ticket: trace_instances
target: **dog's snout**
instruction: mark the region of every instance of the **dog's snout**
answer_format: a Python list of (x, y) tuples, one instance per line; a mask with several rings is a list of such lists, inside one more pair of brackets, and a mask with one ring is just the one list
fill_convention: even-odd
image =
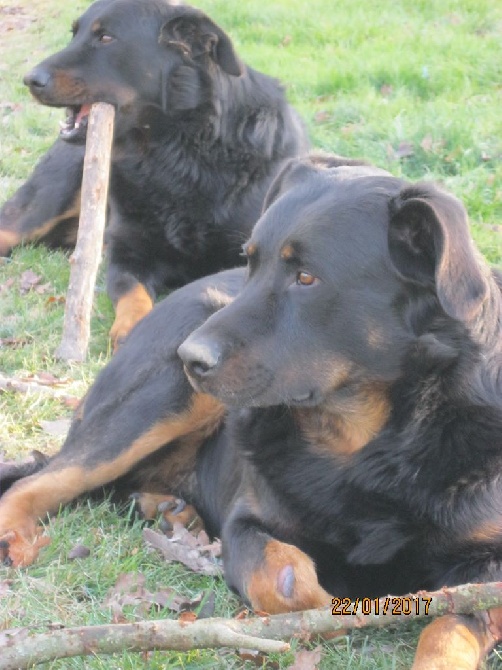
[(25, 76), (23, 80), (24, 84), (32, 89), (41, 89), (45, 88), (48, 84), (50, 80), (50, 73), (46, 70), (42, 68), (35, 68)]
[(218, 366), (221, 360), (222, 354), (221, 349), (217, 343), (213, 341), (199, 341), (188, 338), (178, 349), (178, 354), (182, 360), (189, 374), (197, 378), (205, 377), (211, 374)]

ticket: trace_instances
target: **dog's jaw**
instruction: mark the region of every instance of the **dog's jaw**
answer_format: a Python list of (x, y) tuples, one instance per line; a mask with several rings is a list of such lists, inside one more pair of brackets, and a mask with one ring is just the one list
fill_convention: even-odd
[(65, 121), (60, 121), (60, 136), (63, 140), (76, 143), (85, 141), (87, 130), (89, 116), (91, 108), (91, 104), (85, 104), (78, 106), (72, 106), (67, 108), (67, 113)]

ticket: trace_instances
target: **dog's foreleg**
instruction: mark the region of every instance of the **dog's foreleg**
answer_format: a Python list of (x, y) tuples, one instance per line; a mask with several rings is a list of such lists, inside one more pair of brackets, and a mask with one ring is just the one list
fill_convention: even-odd
[(152, 412), (151, 397), (145, 393), (145, 401), (149, 406), (142, 407), (138, 398), (134, 406), (135, 437), (116, 446), (118, 439), (113, 431), (113, 422), (108, 423), (108, 430), (103, 432), (93, 430), (96, 422), (83, 419), (81, 426), (74, 430), (61, 451), (39, 472), (16, 482), (0, 499), (0, 558), (15, 566), (23, 566), (34, 562), (40, 548), (48, 543), (48, 538), (41, 537), (38, 520), (79, 496), (110, 483), (131, 470), (138, 462), (164, 445), (196, 431), (210, 433), (221, 420), (225, 411), (223, 406), (212, 397), (202, 394), (193, 394), (185, 410), (176, 414), (166, 413), (165, 404), (159, 401), (156, 405), (156, 413)]
[(110, 336), (115, 350), (118, 348), (135, 324), (150, 312), (153, 307), (153, 300), (143, 284), (137, 282), (128, 292), (118, 298), (115, 307), (116, 312), (115, 319), (110, 331)]
[(484, 657), (502, 637), (502, 608), (496, 608), (473, 616), (447, 615), (439, 618), (426, 627), (421, 634), (412, 670), (476, 670)]
[(313, 560), (296, 546), (274, 539), (262, 526), (259, 521), (249, 517), (241, 516), (230, 520), (225, 526), (222, 533), (222, 540), (225, 574), (230, 586), (237, 590), (254, 610), (267, 612), (271, 614), (315, 608), (331, 604), (331, 596), (319, 584)]

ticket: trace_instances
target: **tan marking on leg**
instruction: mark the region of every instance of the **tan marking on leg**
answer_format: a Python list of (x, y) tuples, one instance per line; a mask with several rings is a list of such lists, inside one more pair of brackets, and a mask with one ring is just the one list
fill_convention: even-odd
[(115, 349), (117, 349), (121, 342), (128, 334), (135, 324), (150, 312), (153, 307), (153, 301), (143, 285), (138, 283), (133, 289), (126, 294), (120, 297), (116, 305), (116, 314), (114, 322), (110, 331), (110, 337), (113, 343)]
[(71, 218), (78, 218), (80, 213), (81, 190), (79, 190), (75, 196), (73, 202), (69, 208), (59, 215), (43, 223), (43, 225), (32, 231), (27, 235), (23, 236), (23, 241), (38, 241), (47, 235), (56, 227), (66, 219)]
[(348, 457), (360, 450), (380, 432), (389, 418), (391, 407), (385, 388), (381, 385), (375, 384), (366, 387), (357, 395), (342, 405), (327, 409), (323, 407), (300, 409), (294, 411), (299, 426), (305, 438), (314, 449), (322, 453), (329, 453), (337, 456)]
[[(8, 555), (16, 565), (27, 565), (35, 559), (38, 552), (33, 550), (39, 533), (35, 521), (49, 513), (56, 512), (60, 506), (69, 502), (82, 494), (109, 483), (131, 470), (136, 463), (162, 446), (185, 435), (195, 433), (199, 437), (198, 444), (215, 430), (221, 422), (225, 414), (225, 407), (211, 396), (204, 394), (196, 394), (191, 405), (184, 413), (161, 420), (133, 442), (128, 449), (111, 461), (104, 462), (90, 470), (82, 466), (73, 466), (51, 471), (50, 468), (16, 482), (0, 500), (0, 544), (3, 540), (9, 543)], [(16, 535), (14, 544), (8, 538), (13, 531)], [(187, 459), (182, 455), (178, 457), (185, 463)]]
[[(500, 631), (499, 622), (502, 618), (502, 607), (490, 612), (472, 616), (446, 615), (435, 620), (423, 630), (420, 637), (412, 670), (476, 670), (484, 656), (490, 651), (500, 637)], [(495, 634), (492, 630), (490, 615), (495, 623)]]
[[(128, 472), (138, 462), (164, 445), (182, 437), (196, 433), (200, 440), (212, 434), (220, 424), (225, 415), (225, 406), (213, 397), (206, 394), (196, 394), (193, 398), (191, 407), (179, 415), (164, 418), (155, 424), (141, 436), (134, 440), (128, 449), (120, 454), (116, 459), (102, 463), (92, 470), (85, 472), (85, 487), (78, 494), (88, 491), (113, 481), (118, 477)], [(181, 450), (177, 450), (173, 455), (173, 460), (180, 458), (183, 463), (187, 460)]]
[(40, 241), (57, 227), (61, 223), (66, 219), (71, 218), (79, 218), (81, 193), (79, 189), (72, 204), (69, 208), (59, 215), (44, 222), (38, 227), (30, 231), (26, 234), (22, 235), (21, 242), (36, 242)]
[(10, 250), (21, 242), (21, 238), (19, 234), (8, 230), (0, 230), (0, 256), (6, 256), (10, 251)]
[(271, 614), (292, 611), (317, 608), (331, 603), (331, 597), (319, 584), (314, 564), (311, 558), (295, 546), (275, 540), (270, 540), (265, 547), (262, 566), (251, 575), (246, 587), (246, 592), (253, 609), (266, 612)]

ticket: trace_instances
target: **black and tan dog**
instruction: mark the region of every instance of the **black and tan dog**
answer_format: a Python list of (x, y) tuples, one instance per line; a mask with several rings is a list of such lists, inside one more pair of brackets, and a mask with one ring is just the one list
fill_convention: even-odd
[(113, 340), (120, 341), (139, 318), (149, 311), (158, 292), (222, 269), (239, 265), (241, 247), (259, 216), (266, 191), (284, 159), (304, 153), (308, 147), (303, 125), (287, 103), (280, 83), (242, 64), (228, 36), (208, 17), (194, 8), (176, 6), (165, 0), (98, 0), (73, 24), (73, 38), (66, 48), (43, 61), (24, 78), (32, 93), (44, 105), (68, 108), (68, 117), (58, 140), (31, 176), (0, 212), (0, 253), (5, 254), (17, 243), (36, 239), (68, 247), (73, 242), (78, 221), (80, 184), (87, 119), (92, 102), (110, 102), (116, 109), (109, 204), (108, 253), (108, 291), (116, 307), (116, 319), (111, 332)]
[[(124, 492), (138, 491), (145, 510), (157, 499), (146, 494), (175, 494), (195, 506), (211, 534), (222, 537), (226, 582), (255, 608), (273, 613), (330, 604), (332, 597), (373, 597), (502, 578), (502, 316), (501, 277), (485, 264), (471, 242), (465, 210), (457, 199), (428, 183), (409, 184), (371, 168), (324, 169), (293, 160), (272, 185), (263, 214), (245, 247), (249, 266), (202, 279), (173, 293), (139, 324), (88, 393), (61, 451), (44, 467), (9, 469), (3, 485), (13, 484), (0, 500), (0, 531), (4, 559), (18, 566), (32, 562), (45, 539), (37, 531), (37, 519), (85, 492), (111, 483)], [(480, 658), (502, 635), (502, 610), (472, 617), (448, 615), (427, 626), (419, 644), (415, 668), (475, 668)]]

